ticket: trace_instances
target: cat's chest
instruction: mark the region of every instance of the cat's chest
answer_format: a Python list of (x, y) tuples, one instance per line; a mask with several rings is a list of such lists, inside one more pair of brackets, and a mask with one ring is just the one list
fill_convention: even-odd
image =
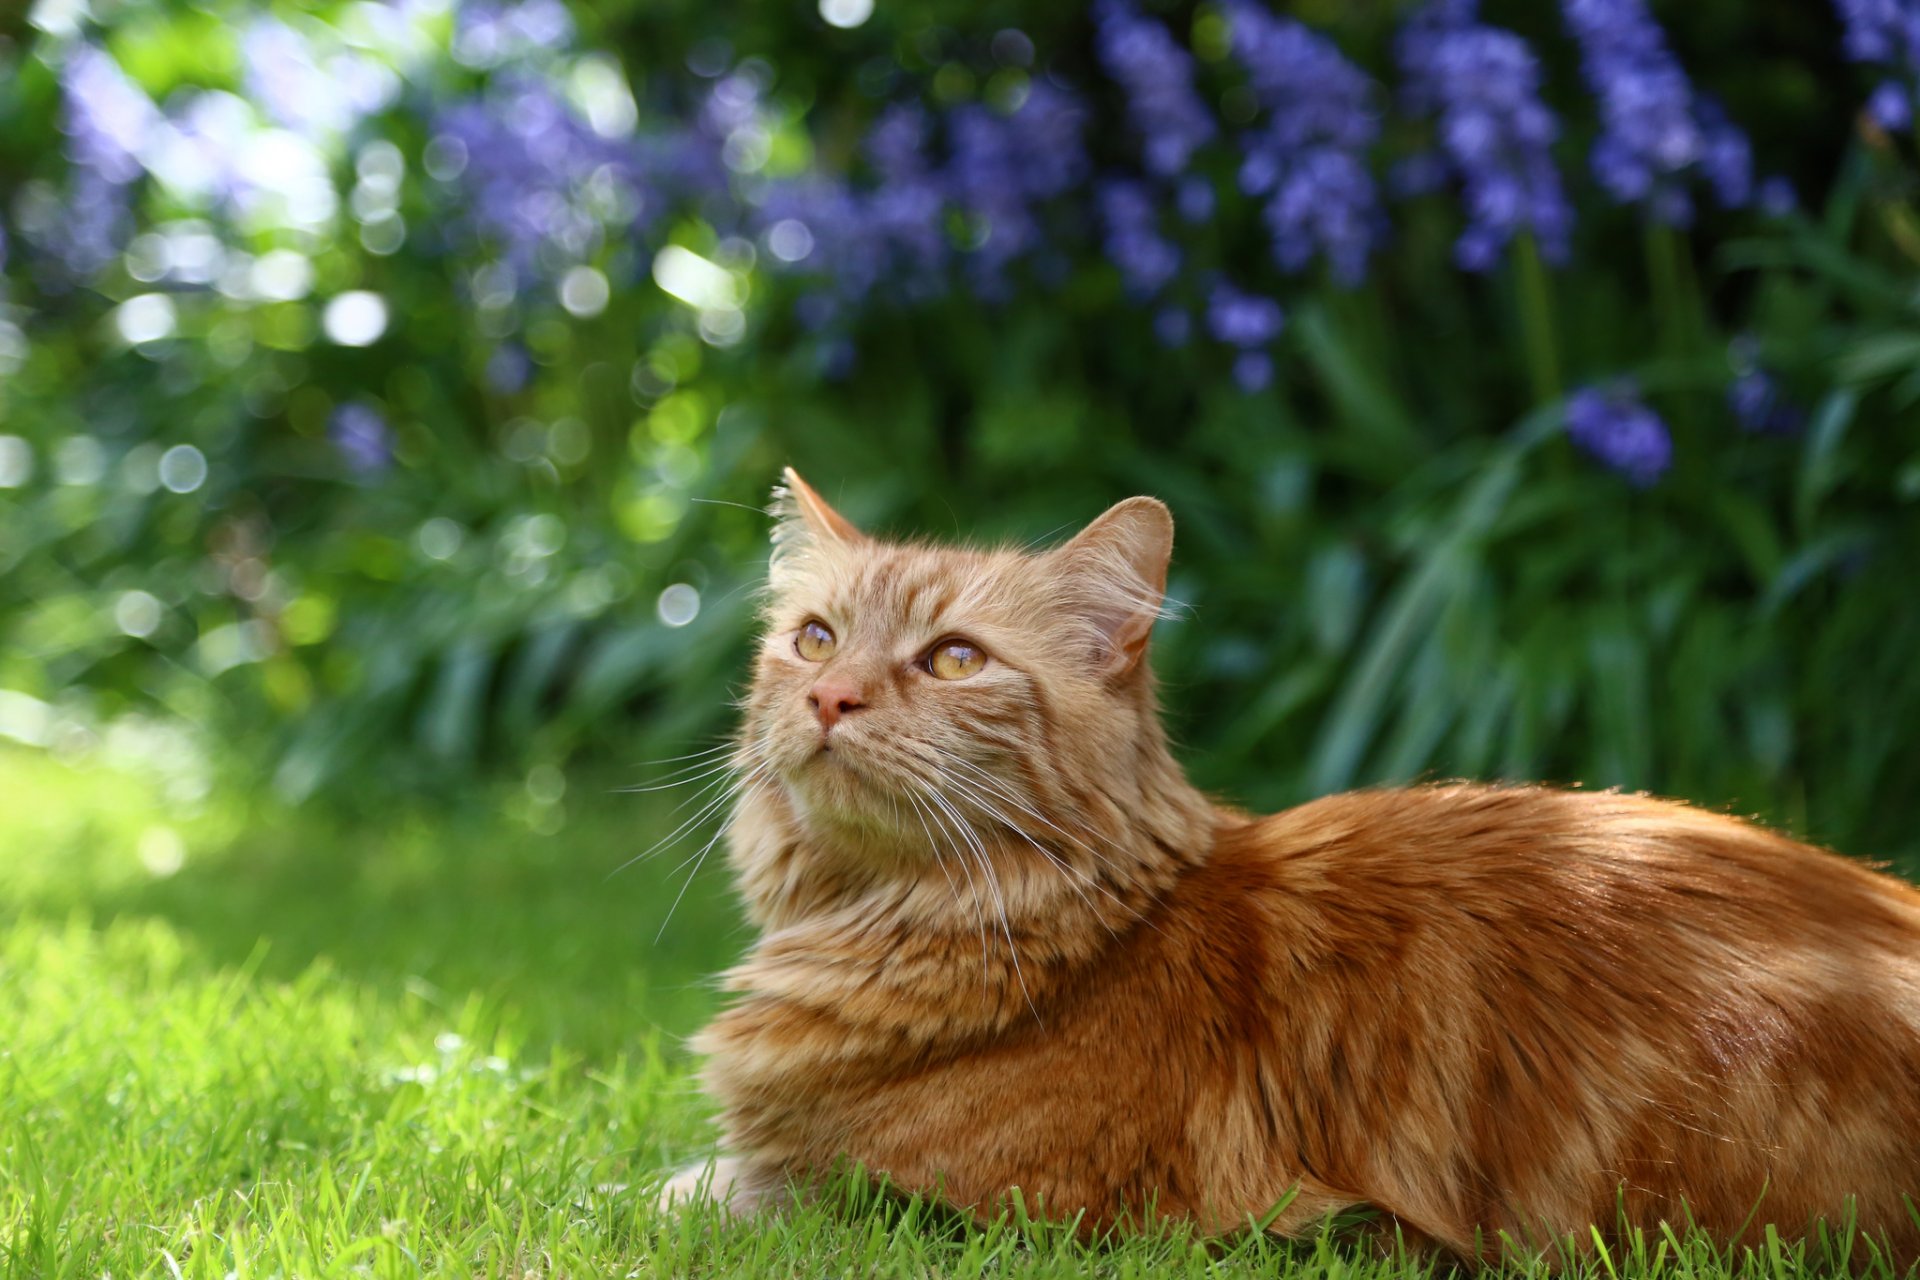
[(1118, 1195), (1114, 1170), (1139, 1171), (1156, 1154), (1180, 1148), (1191, 1111), (1156, 1036), (1136, 1036), (1123, 1046), (1110, 1043), (1082, 1010), (1058, 1011), (1053, 1019), (970, 1044), (924, 1044), (901, 1028), (855, 1027), (815, 1011), (749, 1001), (719, 1019), (701, 1040), (709, 1052), (706, 1085), (724, 1105), (728, 1144), (783, 1168), (819, 1168), (849, 1158), (905, 1189), (942, 1188), (961, 1203), (985, 1202), (1009, 1186), (1045, 1187), (1085, 1205)]

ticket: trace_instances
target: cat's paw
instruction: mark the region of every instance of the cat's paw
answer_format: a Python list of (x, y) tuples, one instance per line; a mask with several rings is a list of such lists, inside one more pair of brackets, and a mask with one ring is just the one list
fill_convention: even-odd
[(784, 1174), (736, 1157), (720, 1156), (688, 1166), (666, 1181), (655, 1203), (662, 1212), (678, 1212), (696, 1204), (709, 1203), (719, 1208), (726, 1217), (738, 1218), (781, 1209), (791, 1201), (790, 1187)]
[(718, 1157), (687, 1166), (679, 1171), (662, 1186), (655, 1204), (662, 1211), (674, 1211), (701, 1202), (710, 1202), (731, 1213), (741, 1161), (730, 1157)]

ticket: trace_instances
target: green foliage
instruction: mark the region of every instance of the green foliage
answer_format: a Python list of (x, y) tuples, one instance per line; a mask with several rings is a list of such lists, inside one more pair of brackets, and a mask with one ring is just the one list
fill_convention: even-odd
[[(461, 236), (458, 191), (420, 175), (431, 127), (408, 96), (322, 155), (338, 191), (353, 189), (374, 141), (398, 148), (406, 247), (378, 253), (350, 220), (323, 233), (222, 226), (235, 254), (298, 248), (315, 274), (306, 296), (240, 305), (213, 288), (177, 292), (170, 338), (128, 341), (114, 308), (151, 290), (118, 258), (83, 288), (56, 287), (13, 242), (5, 314), (25, 344), (0, 389), (0, 430), (31, 445), (35, 478), (0, 492), (0, 732), (80, 755), (127, 724), (184, 720), (222, 775), (354, 805), (571, 760), (674, 756), (727, 727), (764, 552), (759, 506), (781, 463), (792, 462), (855, 517), (889, 533), (1031, 540), (1062, 531), (1132, 491), (1164, 496), (1180, 523), (1172, 593), (1185, 607), (1157, 640), (1157, 663), (1184, 754), (1205, 786), (1261, 808), (1356, 784), (1452, 774), (1641, 787), (1757, 814), (1861, 854), (1916, 855), (1920, 628), (1911, 567), (1920, 561), (1920, 326), (1911, 143), (1853, 125), (1800, 49), (1828, 58), (1836, 30), (1802, 10), (1711, 5), (1665, 15), (1696, 79), (1723, 88), (1773, 166), (1794, 175), (1808, 212), (1777, 223), (1725, 217), (1686, 235), (1583, 205), (1573, 266), (1550, 273), (1525, 245), (1484, 278), (1451, 266), (1456, 214), (1435, 199), (1400, 207), (1392, 246), (1364, 287), (1272, 278), (1290, 313), (1271, 390), (1239, 391), (1219, 350), (1162, 347), (1109, 264), (1090, 254), (998, 305), (963, 296), (873, 308), (851, 333), (853, 364), (831, 378), (791, 313), (793, 285), (749, 271), (751, 327), (743, 345), (713, 346), (620, 242), (594, 259), (620, 287), (598, 315), (570, 314), (545, 284), (503, 309), (475, 294), (488, 255)], [(1071, 70), (1087, 63), (1083, 14), (924, 4), (880, 16), (838, 45), (802, 10), (723, 18), (696, 5), (582, 8), (583, 47), (616, 53), (650, 116), (681, 114), (672, 71), (701, 40), (722, 33), (778, 70), (776, 155), (846, 157), (871, 109), (859, 71), (881, 58), (962, 98), (980, 90), (969, 60), (995, 29), (1018, 23)], [(189, 86), (244, 89), (243, 62), (214, 7), (129, 2), (98, 35), (156, 101)], [(1560, 398), (1572, 385), (1633, 376), (1675, 431), (1676, 467), (1643, 493), (1574, 452), (1560, 433)], [(0, 207), (17, 210), (64, 181), (51, 42), (16, 24), (0, 78)], [(1811, 416), (1801, 434), (1743, 434), (1725, 408), (1729, 342), (1746, 337)], [(317, 341), (325, 299), (361, 288), (388, 299), (388, 336), (359, 348)], [(346, 406), (374, 407), (392, 426), (393, 467), (356, 473), (329, 438), (329, 422)], [(1397, 11), (1321, 5), (1302, 12), (1379, 66)], [(164, 452), (184, 445), (206, 461), (205, 481), (177, 493), (157, 478)], [(532, 378), (507, 390), (486, 372), (508, 336), (529, 354)], [(689, 215), (666, 229), (671, 242), (717, 256), (723, 230)], [(183, 210), (158, 188), (145, 194), (140, 225), (181, 231)], [(1213, 254), (1230, 261), (1254, 214), (1228, 201)], [(669, 627), (656, 605), (674, 583), (699, 592), (697, 617)], [(472, 74), (448, 62), (421, 81), (438, 91)], [(1545, 20), (1513, 9), (1496, 17), (1534, 35)], [(1171, 14), (1181, 31), (1210, 21), (1204, 6)]]

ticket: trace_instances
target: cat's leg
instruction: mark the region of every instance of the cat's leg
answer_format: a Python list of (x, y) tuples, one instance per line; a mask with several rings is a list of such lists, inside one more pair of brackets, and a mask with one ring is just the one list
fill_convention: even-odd
[(711, 1159), (687, 1166), (674, 1175), (661, 1189), (657, 1203), (662, 1210), (672, 1210), (703, 1201), (715, 1203), (729, 1216), (744, 1217), (780, 1207), (790, 1199), (787, 1180), (783, 1174), (739, 1157), (717, 1156)]

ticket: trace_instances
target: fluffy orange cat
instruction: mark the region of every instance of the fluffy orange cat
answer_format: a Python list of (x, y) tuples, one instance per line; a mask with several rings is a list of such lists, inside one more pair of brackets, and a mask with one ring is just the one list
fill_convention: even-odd
[(1038, 553), (881, 542), (861, 534), (789, 470), (778, 504), (766, 625), (737, 754), (744, 787), (729, 832), (732, 868), (761, 938), (725, 982), (738, 998), (698, 1039), (707, 1089), (723, 1108), (723, 1159), (675, 1179), (667, 1198), (709, 1193), (739, 1213), (770, 1205), (841, 1159), (980, 1216), (996, 1212), (1017, 1187), (1029, 1208), (1097, 1230), (1160, 1214), (1232, 1232), (1286, 1201), (1270, 1229), (1297, 1233), (1343, 1206), (1374, 1206), (1405, 1236), (1473, 1259), (1532, 1253), (1665, 1221), (1727, 1239), (1771, 1221), (1789, 1236), (1849, 1216), (1902, 1261), (1920, 1257), (1909, 1197), (1920, 1193), (1920, 891), (1741, 820), (1640, 796), (1463, 783), (1343, 794), (1259, 819), (1215, 805), (1190, 785), (1166, 747), (1145, 655), (1173, 544), (1168, 510), (1148, 497), (1120, 502), (1064, 546)]

